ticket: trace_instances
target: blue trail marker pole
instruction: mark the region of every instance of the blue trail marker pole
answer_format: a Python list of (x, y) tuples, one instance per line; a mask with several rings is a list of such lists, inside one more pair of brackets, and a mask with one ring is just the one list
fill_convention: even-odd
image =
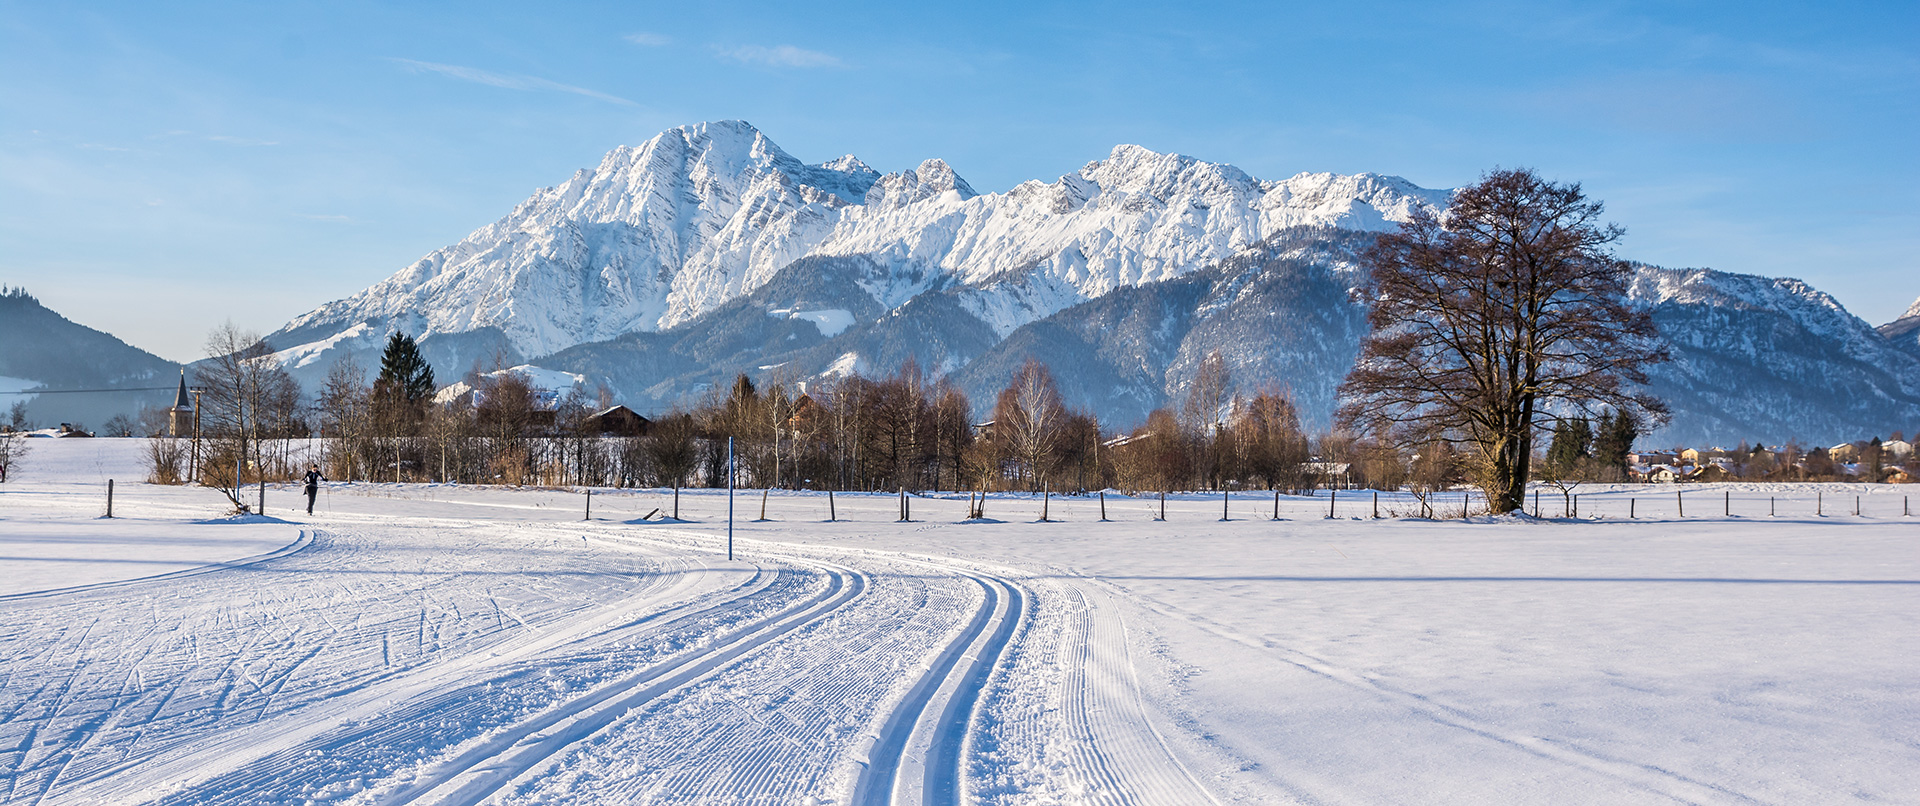
[(729, 561), (733, 560), (734, 501), (735, 477), (734, 439), (730, 437), (728, 443), (727, 473), (728, 477), (728, 516), (727, 539), (727, 557)]

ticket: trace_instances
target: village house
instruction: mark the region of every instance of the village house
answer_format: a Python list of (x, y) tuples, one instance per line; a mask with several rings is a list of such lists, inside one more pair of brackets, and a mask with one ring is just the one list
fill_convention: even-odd
[(1655, 464), (1647, 467), (1643, 476), (1644, 481), (1654, 483), (1674, 483), (1680, 480), (1682, 473), (1680, 469), (1668, 464)]
[(616, 405), (585, 417), (584, 424), (587, 428), (604, 435), (623, 436), (645, 436), (649, 431), (652, 424), (650, 420), (640, 415), (623, 405)]
[(1696, 466), (1700, 466), (1714, 459), (1724, 459), (1729, 457), (1730, 452), (1722, 448), (1698, 449), (1688, 448), (1680, 451), (1678, 457), (1681, 464)]

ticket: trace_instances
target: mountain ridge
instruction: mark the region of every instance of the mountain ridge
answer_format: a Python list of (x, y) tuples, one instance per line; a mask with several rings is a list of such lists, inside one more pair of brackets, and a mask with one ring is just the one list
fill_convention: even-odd
[[(456, 378), (477, 365), (534, 363), (603, 380), (636, 405), (672, 406), (743, 373), (800, 381), (891, 370), (904, 358), (957, 378), (981, 406), (1024, 349), (1084, 367), (1084, 378), (1055, 367), (1086, 404), (1120, 425), (1170, 401), (1206, 351), (1221, 350), (1247, 385), (1291, 388), (1308, 420), (1323, 426), (1365, 326), (1350, 292), (1363, 242), (1423, 209), (1442, 210), (1451, 194), (1380, 174), (1299, 173), (1284, 180), (1260, 180), (1230, 165), (1123, 144), (1052, 181), (1030, 180), (1000, 193), (980, 193), (942, 159), (883, 175), (850, 154), (819, 164), (802, 163), (744, 121), (723, 121), (670, 129), (637, 146), (621, 146), (559, 185), (539, 190), (505, 216), (362, 292), (303, 315), (269, 337), (296, 376), (311, 388), (334, 360), (353, 354), (369, 369), (388, 333), (413, 333), (441, 377)], [(1913, 350), (1858, 320), (1829, 296), (1795, 280), (1638, 265), (1634, 290), (1679, 344), (1677, 369), (1656, 372), (1656, 392), (1670, 390), (1684, 405), (1667, 435), (1763, 428), (1785, 437), (1827, 438), (1849, 418), (1920, 421)], [(1832, 384), (1846, 394), (1805, 394)]]
[[(561, 184), (538, 191), (504, 217), (429, 255), (362, 292), (301, 315), (268, 337), (297, 375), (317, 376), (341, 353), (369, 354), (393, 329), (452, 345), (460, 334), (484, 334), (467, 340), (526, 359), (627, 333), (668, 329), (756, 289), (800, 256), (868, 254), (891, 268), (880, 297), (894, 305), (937, 286), (964, 285), (977, 289), (961, 302), (1001, 333), (1117, 287), (1168, 278), (1231, 254), (1277, 230), (1309, 223), (1379, 230), (1416, 207), (1443, 203), (1448, 194), (1379, 175), (1300, 174), (1280, 182), (1256, 180), (1235, 167), (1124, 145), (1049, 184), (1030, 180), (1005, 193), (979, 194), (943, 160), (927, 160), (912, 170), (880, 175), (851, 155), (816, 165), (802, 164), (744, 121), (724, 121), (670, 129), (638, 146), (621, 146)], [(440, 372), (462, 373), (480, 355), (464, 345), (448, 349)]]

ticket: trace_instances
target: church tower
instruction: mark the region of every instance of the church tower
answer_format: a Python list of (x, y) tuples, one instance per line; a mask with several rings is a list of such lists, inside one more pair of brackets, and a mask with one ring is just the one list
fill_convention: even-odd
[(185, 382), (184, 367), (182, 367), (176, 398), (173, 404), (168, 410), (168, 435), (176, 438), (193, 436), (194, 422), (194, 404)]

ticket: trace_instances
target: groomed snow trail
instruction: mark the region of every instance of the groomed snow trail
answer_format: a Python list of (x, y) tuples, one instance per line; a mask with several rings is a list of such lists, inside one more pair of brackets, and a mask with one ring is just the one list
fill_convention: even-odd
[[(615, 524), (517, 523), (437, 517), (414, 512), (405, 518), (347, 516), (309, 530), (287, 551), (165, 576), (0, 599), (0, 683), (1, 803), (794, 803), (945, 804), (1018, 801), (981, 784), (1002, 761), (1039, 769), (1043, 755), (1062, 760), (1057, 781), (1096, 781), (1101, 803), (1178, 803), (1197, 790), (1164, 791), (1141, 785), (1128, 763), (1153, 772), (1179, 762), (1132, 753), (1125, 725), (1103, 734), (1101, 716), (1057, 713), (1060, 707), (1108, 708), (1134, 690), (1079, 666), (1094, 662), (1072, 617), (1041, 613), (1043, 600), (1087, 610), (1083, 593), (1011, 570), (899, 552), (743, 542), (736, 562), (725, 561), (711, 533)], [(1041, 694), (1049, 713), (1012, 714), (1025, 688)], [(1035, 717), (1023, 740), (999, 734), (1010, 720)]]
[(3, 795), (7, 802), (119, 802), (157, 796), (161, 788), (190, 787), (227, 766), (272, 751), (393, 698), (414, 693), (586, 629), (623, 605), (649, 610), (656, 595), (686, 592), (686, 560), (531, 533), (500, 546), (498, 532), (438, 526), (381, 528), (377, 536), (350, 529), (317, 531), (305, 551), (180, 579), (155, 580), (4, 602), (5, 693), (0, 695), (0, 736), (9, 773)]

